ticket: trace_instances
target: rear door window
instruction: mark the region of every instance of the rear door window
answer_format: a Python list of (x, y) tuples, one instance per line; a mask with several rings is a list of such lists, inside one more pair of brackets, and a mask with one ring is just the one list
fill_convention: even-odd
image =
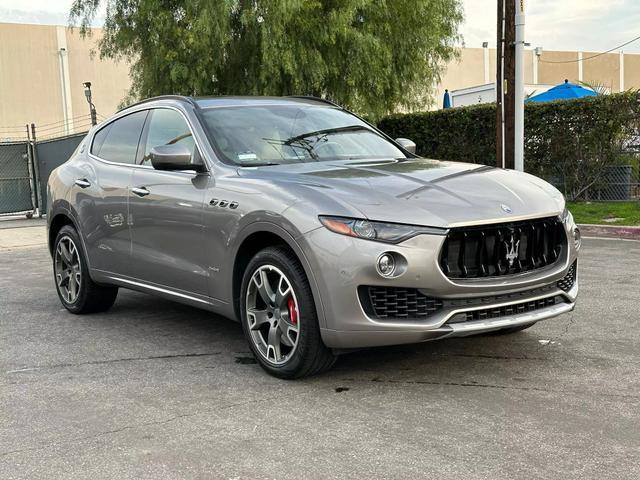
[(136, 155), (143, 127), (148, 111), (145, 110), (128, 115), (114, 121), (98, 132), (96, 134), (93, 141), (91, 153), (105, 160), (117, 163), (128, 164), (134, 164), (136, 160)]

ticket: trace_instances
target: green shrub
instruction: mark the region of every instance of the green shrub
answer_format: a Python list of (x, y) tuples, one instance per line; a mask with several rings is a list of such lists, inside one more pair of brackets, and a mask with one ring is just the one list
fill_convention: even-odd
[[(587, 190), (599, 187), (606, 173), (607, 167), (618, 164), (625, 158), (620, 154), (640, 142), (640, 94), (635, 91), (573, 100), (525, 104), (525, 171), (554, 182), (569, 198), (581, 198)], [(417, 144), (417, 153), (429, 158), (495, 165), (496, 138), (495, 123), (496, 118), (495, 103), (428, 112), (394, 115), (383, 118), (378, 124), (380, 128), (392, 137), (408, 137)]]

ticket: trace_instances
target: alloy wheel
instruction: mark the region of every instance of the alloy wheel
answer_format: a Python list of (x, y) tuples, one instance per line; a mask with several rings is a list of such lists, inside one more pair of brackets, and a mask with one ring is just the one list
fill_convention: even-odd
[(67, 236), (63, 236), (57, 244), (54, 261), (54, 271), (56, 279), (56, 284), (61, 297), (69, 304), (73, 304), (76, 300), (80, 292), (82, 276), (81, 269), (81, 262), (78, 249), (72, 239)]
[(250, 278), (245, 300), (247, 322), (251, 341), (261, 355), (270, 363), (280, 365), (286, 363), (292, 356), (297, 348), (300, 332), (299, 311), (296, 297), (290, 281), (282, 271), (273, 265), (263, 265), (256, 269)]

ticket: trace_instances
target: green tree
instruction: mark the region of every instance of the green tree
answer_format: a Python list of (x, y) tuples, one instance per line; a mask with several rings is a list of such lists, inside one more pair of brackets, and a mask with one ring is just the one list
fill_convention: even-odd
[(462, 19), (460, 0), (74, 0), (70, 14), (70, 23), (80, 25), (82, 33), (86, 33), (101, 3), (106, 2), (105, 34), (98, 46), (101, 57), (130, 60), (133, 83), (129, 96), (131, 100), (162, 94), (213, 95), (280, 95), (305, 94), (326, 97), (374, 119), (397, 109), (424, 108), (431, 100), (431, 87), (439, 80), (444, 64), (456, 55), (457, 28)]

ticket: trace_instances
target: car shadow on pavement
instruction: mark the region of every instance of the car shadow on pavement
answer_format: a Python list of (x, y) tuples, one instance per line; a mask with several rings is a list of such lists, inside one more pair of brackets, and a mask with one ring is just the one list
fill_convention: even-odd
[[(544, 363), (549, 357), (548, 351), (540, 346), (535, 326), (530, 330), (506, 336), (486, 335), (472, 337), (448, 339), (424, 343), (364, 349), (341, 355), (334, 369), (321, 376), (324, 379), (367, 376), (372, 380), (389, 381), (408, 381), (465, 382), (472, 384), (485, 381), (490, 377), (506, 373), (517, 378), (524, 362)], [(185, 356), (207, 352), (215, 352), (228, 358), (235, 357), (236, 363), (251, 366), (259, 374), (263, 374), (254, 364), (239, 323), (206, 311), (152, 296), (123, 290), (113, 308), (107, 313), (94, 316), (91, 321), (101, 323), (100, 329), (110, 330), (109, 335), (139, 336), (135, 341), (146, 344), (150, 348), (160, 346), (169, 351), (178, 351)]]

